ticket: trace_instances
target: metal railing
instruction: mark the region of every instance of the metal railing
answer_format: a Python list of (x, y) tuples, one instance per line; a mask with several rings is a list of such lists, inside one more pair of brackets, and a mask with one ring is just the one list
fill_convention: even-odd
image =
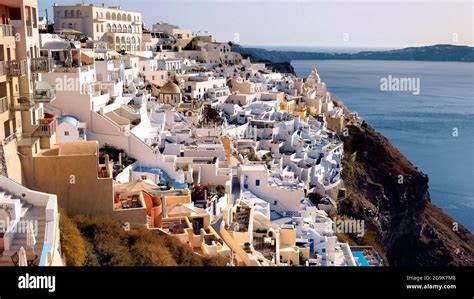
[(10, 109), (14, 111), (27, 111), (31, 109), (35, 106), (35, 103), (33, 99), (33, 95), (31, 94), (18, 94), (10, 97)]
[(34, 72), (50, 72), (53, 70), (54, 66), (54, 62), (53, 58), (43, 57), (37, 57), (39, 58), (35, 58), (31, 59), (31, 71)]
[(52, 119), (42, 119), (38, 120), (39, 125), (37, 129), (34, 133), (35, 136), (43, 137), (44, 136), (48, 137), (52, 136), (55, 131), (55, 124), (54, 119), (50, 118)]
[(25, 60), (11, 60), (9, 61), (5, 61), (5, 66), (7, 75), (12, 76), (21, 76), (26, 75), (27, 69), (27, 61)]

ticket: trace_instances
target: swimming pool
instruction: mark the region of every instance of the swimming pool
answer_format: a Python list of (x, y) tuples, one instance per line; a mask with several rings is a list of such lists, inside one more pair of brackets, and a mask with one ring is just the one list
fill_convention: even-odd
[(358, 258), (358, 262), (359, 266), (369, 266), (369, 263), (365, 257), (363, 252), (359, 251), (352, 251), (352, 253), (353, 257)]

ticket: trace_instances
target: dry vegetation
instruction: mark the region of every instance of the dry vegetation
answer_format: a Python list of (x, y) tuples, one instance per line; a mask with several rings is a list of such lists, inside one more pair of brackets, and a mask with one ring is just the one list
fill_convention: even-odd
[(76, 216), (71, 219), (62, 212), (60, 225), (61, 233), (61, 246), (68, 266), (225, 266), (227, 262), (226, 258), (213, 256), (200, 256), (194, 253), (190, 248), (173, 237), (158, 235), (144, 228), (125, 231), (120, 222), (108, 217), (98, 217)]

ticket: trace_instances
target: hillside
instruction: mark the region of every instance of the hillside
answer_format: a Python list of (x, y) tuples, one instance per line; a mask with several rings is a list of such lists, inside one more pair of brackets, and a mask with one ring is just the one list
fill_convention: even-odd
[(474, 266), (474, 236), (460, 224), (456, 230), (455, 221), (431, 202), (428, 186), (428, 177), (421, 172), (396, 149), (387, 139), (364, 122), (361, 126), (349, 126), (349, 135), (340, 137), (344, 142), (345, 157), (343, 174), (344, 184), (347, 190), (347, 198), (339, 204), (342, 213), (358, 219), (364, 219), (368, 228), (376, 237), (376, 241), (384, 251), (390, 265), (399, 266)]
[(61, 241), (61, 250), (65, 257), (67, 266), (224, 266), (228, 263), (226, 258), (215, 256), (200, 256), (196, 254), (187, 246), (182, 244), (176, 237), (160, 235), (144, 228), (125, 231), (122, 226), (117, 220), (107, 217), (76, 216), (71, 219), (63, 212), (60, 219)]
[(250, 57), (254, 60), (267, 60), (275, 62), (287, 62), (293, 60), (396, 60), (419, 61), (447, 61), (470, 62), (474, 62), (474, 47), (441, 44), (437, 45), (418, 47), (411, 47), (400, 49), (384, 51), (366, 51), (355, 53), (335, 53), (313, 52), (289, 51), (279, 51), (273, 50), (271, 51), (260, 48), (243, 47), (235, 44), (231, 48), (245, 57)]

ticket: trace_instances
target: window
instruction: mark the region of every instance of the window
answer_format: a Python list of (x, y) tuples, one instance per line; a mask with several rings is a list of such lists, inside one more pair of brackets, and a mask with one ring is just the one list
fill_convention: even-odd
[(148, 179), (147, 178), (147, 175), (141, 175), (141, 179), (144, 180)]
[(69, 134), (70, 136), (69, 131), (65, 131), (64, 134), (65, 136), (69, 136)]
[(32, 10), (32, 15), (33, 27), (36, 28), (37, 28), (37, 19), (36, 8), (33, 7)]
[(260, 186), (260, 181), (258, 178), (255, 183), (257, 185), (255, 186)]
[(10, 136), (11, 132), (10, 131), (10, 125), (9, 120), (8, 120), (4, 122), (4, 129), (5, 135), (6, 137)]

